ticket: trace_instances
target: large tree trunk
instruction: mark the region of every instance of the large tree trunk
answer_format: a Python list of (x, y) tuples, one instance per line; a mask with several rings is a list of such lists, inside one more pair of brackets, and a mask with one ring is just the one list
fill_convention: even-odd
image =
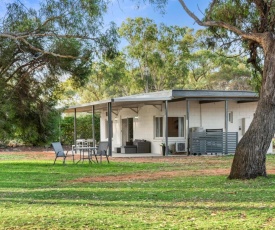
[(265, 50), (265, 61), (262, 85), (259, 102), (252, 122), (248, 130), (240, 141), (237, 147), (231, 169), (229, 179), (251, 179), (260, 176), (267, 176), (266, 169), (266, 154), (269, 147), (275, 131), (275, 54), (275, 42), (271, 36), (266, 39)]

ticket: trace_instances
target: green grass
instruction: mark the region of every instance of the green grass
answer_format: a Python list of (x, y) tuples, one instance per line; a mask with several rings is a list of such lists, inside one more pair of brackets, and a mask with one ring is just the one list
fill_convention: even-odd
[[(81, 183), (75, 182), (77, 178), (138, 173), (142, 172), (148, 174), (159, 171), (190, 170), (229, 168), (232, 161), (232, 156), (218, 157), (191, 157), (184, 161), (175, 161), (175, 163), (129, 163), (115, 162), (99, 164), (81, 164), (75, 165), (68, 163), (65, 167), (59, 163), (53, 167), (52, 161), (32, 160), (23, 160), (19, 154), (17, 160), (15, 155), (8, 160), (1, 160), (0, 165), (0, 229), (275, 229), (275, 175), (271, 175), (267, 178), (260, 178), (248, 181), (227, 180), (225, 176), (179, 176), (171, 178), (157, 180), (108, 182), (98, 183), (99, 182)], [(269, 169), (275, 169), (275, 156), (268, 155), (267, 160)]]

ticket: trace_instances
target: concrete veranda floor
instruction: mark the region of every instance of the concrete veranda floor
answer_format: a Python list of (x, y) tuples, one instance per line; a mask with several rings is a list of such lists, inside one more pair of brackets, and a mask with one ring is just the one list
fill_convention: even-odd
[(163, 155), (156, 153), (117, 153), (113, 152), (112, 155), (112, 157), (160, 157)]

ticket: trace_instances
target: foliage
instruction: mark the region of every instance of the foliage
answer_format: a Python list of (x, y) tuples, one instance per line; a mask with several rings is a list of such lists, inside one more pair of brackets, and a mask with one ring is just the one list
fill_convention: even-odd
[[(204, 172), (201, 170), (222, 171), (230, 167), (232, 157), (202, 157), (178, 158), (172, 163), (148, 163), (112, 162), (108, 164), (81, 164), (73, 165), (68, 161), (66, 168), (59, 163), (53, 167), (52, 161), (22, 160), (22, 153), (2, 154), (1, 156), (0, 173), (0, 186), (2, 211), (0, 223), (0, 228), (5, 229), (85, 229), (89, 228), (102, 229), (114, 229), (118, 228), (127, 229), (180, 229), (184, 226), (189, 229), (272, 229), (274, 225), (275, 205), (273, 198), (274, 184), (274, 174), (268, 178), (260, 178), (253, 181), (234, 181), (226, 180), (224, 176), (200, 174), (193, 175), (189, 172)], [(125, 175), (146, 174), (148, 178), (158, 172), (170, 172), (179, 171), (183, 173), (176, 177), (162, 178), (151, 180), (125, 180), (125, 181), (78, 183), (79, 178), (93, 178), (113, 175), (117, 177)], [(275, 167), (275, 159), (273, 155), (268, 155), (268, 167), (271, 169)]]
[(105, 59), (106, 60), (94, 64), (89, 79), (88, 83), (83, 87), (78, 90), (78, 92), (81, 92), (81, 101), (82, 103), (94, 101), (126, 95), (137, 92), (135, 89), (135, 84), (134, 80), (131, 76), (131, 74), (127, 67), (127, 63), (126, 58), (122, 52), (110, 61)]
[(134, 78), (140, 89), (145, 92), (157, 91), (179, 87), (183, 87), (187, 71), (186, 63), (184, 57), (188, 56), (188, 42), (184, 37), (190, 32), (185, 28), (181, 28), (177, 26), (172, 26), (168, 27), (163, 24), (159, 26), (150, 19), (146, 18), (137, 18), (133, 19), (127, 19), (126, 22), (123, 22), (119, 30), (120, 35), (127, 40), (129, 44), (126, 48), (126, 52), (127, 58), (131, 60), (132, 68), (135, 72)]
[[(76, 131), (78, 140), (79, 139), (90, 139), (93, 137), (92, 122), (92, 115), (86, 115), (84, 116), (80, 116), (76, 118), (77, 127)], [(60, 127), (61, 133), (61, 142), (64, 144), (68, 145), (72, 145), (74, 142), (74, 117), (68, 116), (69, 117), (64, 117), (61, 121)], [(95, 138), (97, 142), (100, 140), (100, 117), (96, 114), (94, 118), (95, 124), (94, 123), (95, 131)]]
[(61, 84), (64, 89), (64, 93), (61, 102), (66, 105), (69, 105), (83, 103), (89, 103), (89, 102), (102, 100), (110, 98), (140, 93), (140, 88), (135, 78), (134, 79), (135, 71), (130, 66), (126, 59), (126, 55), (121, 51), (114, 59), (110, 60), (105, 59), (97, 62), (92, 65), (91, 69), (91, 73), (88, 78), (87, 83), (82, 87), (77, 87), (69, 80), (68, 80)]
[(151, 20), (147, 18), (138, 18), (134, 19), (128, 19), (119, 30), (120, 35), (128, 41), (127, 47), (121, 51), (113, 60), (105, 59), (99, 60), (91, 66), (91, 73), (85, 87), (79, 87), (70, 80), (65, 81), (62, 86), (65, 90), (62, 102), (67, 105), (83, 103), (139, 93), (149, 91), (154, 91), (166, 89), (186, 88), (191, 89), (210, 89), (233, 90), (250, 90), (257, 86), (257, 82), (251, 77), (251, 70), (247, 65), (246, 61), (242, 56), (229, 54), (226, 50), (224, 51), (207, 45), (210, 35), (208, 31), (204, 30), (200, 30), (196, 32), (188, 28), (179, 29), (178, 27), (162, 25), (158, 26)]
[(43, 86), (39, 84), (37, 85), (30, 83), (27, 79), (20, 82), (15, 89), (3, 90), (2, 99), (0, 106), (1, 119), (0, 126), (2, 131), (0, 137), (2, 141), (6, 141), (16, 139), (21, 141), (26, 144), (39, 145), (46, 143), (56, 138), (58, 127), (58, 119), (59, 115), (54, 106), (55, 104), (51, 93), (47, 92), (47, 84)]
[[(220, 0), (214, 2), (210, 4), (208, 9), (206, 9), (206, 15), (204, 19), (205, 21), (209, 20), (220, 21), (226, 22), (226, 23), (239, 28), (246, 33), (252, 33), (256, 32), (261, 33), (266, 31), (270, 29), (273, 31), (273, 27), (275, 22), (273, 18), (269, 16), (265, 18), (264, 14), (268, 15), (273, 14), (272, 5), (272, 1), (230, 1)], [(233, 50), (239, 49), (246, 55), (248, 63), (252, 64), (256, 72), (261, 75), (263, 74), (263, 52), (261, 46), (257, 42), (250, 40), (245, 39), (241, 39), (238, 34), (231, 30), (223, 27), (218, 27), (209, 27), (209, 29), (212, 33), (212, 38), (209, 38), (209, 42), (211, 42), (226, 49), (233, 49)], [(262, 14), (261, 16), (260, 8), (263, 10)]]
[(211, 39), (211, 35), (208, 30), (198, 30), (194, 35), (190, 33), (189, 44), (190, 55), (187, 60), (188, 72), (188, 76), (185, 87), (189, 89), (205, 89), (228, 90), (252, 90), (256, 88), (252, 77), (252, 70), (248, 65), (245, 58), (241, 55), (236, 53), (231, 53), (231, 50), (222, 49), (219, 47), (214, 46), (208, 41)]
[[(189, 87), (190, 88), (212, 88), (218, 84), (212, 80), (213, 73), (217, 73), (217, 69), (223, 68), (224, 63), (228, 63), (228, 58), (224, 52), (222, 56), (212, 50), (205, 49), (202, 43), (203, 38), (207, 38), (206, 32), (200, 31), (194, 35), (192, 30), (187, 28), (170, 27), (163, 25), (158, 27), (152, 20), (144, 18), (138, 18), (134, 19), (128, 19), (119, 30), (122, 37), (126, 38), (129, 44), (124, 51), (112, 61), (104, 60), (93, 65), (92, 73), (86, 86), (77, 90), (75, 95), (80, 95), (80, 102), (87, 102), (105, 99), (109, 97), (113, 97), (127, 95), (144, 91), (155, 91), (165, 89)], [(249, 70), (246, 68), (245, 80), (250, 79)], [(236, 71), (231, 71), (232, 74), (238, 71), (239, 67), (232, 65)], [(235, 89), (235, 85), (231, 84), (231, 89)], [(201, 71), (205, 75), (199, 76)], [(232, 79), (238, 76), (231, 76)], [(224, 79), (220, 75), (219, 79)], [(224, 73), (223, 70), (218, 73)], [(208, 67), (208, 71), (204, 70)], [(219, 63), (216, 59), (220, 60)]]
[(81, 0), (50, 0), (42, 2), (39, 9), (28, 9), (18, 0), (14, 0), (7, 4), (5, 14), (0, 20), (0, 72), (1, 76), (0, 113), (1, 140), (17, 137), (27, 143), (38, 144), (55, 138), (55, 134), (51, 133), (56, 127), (56, 122), (54, 117), (58, 117), (55, 109), (56, 103), (62, 91), (58, 83), (65, 78), (71, 78), (76, 85), (83, 85), (90, 73), (90, 66), (94, 59), (103, 56), (107, 58), (114, 55), (117, 42), (116, 30), (114, 24), (104, 30), (102, 22), (102, 15), (106, 8), (106, 2), (102, 0), (91, 1)]

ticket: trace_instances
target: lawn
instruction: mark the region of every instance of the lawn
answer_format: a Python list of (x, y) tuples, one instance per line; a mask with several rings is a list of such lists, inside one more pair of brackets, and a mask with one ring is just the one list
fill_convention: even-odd
[(218, 157), (214, 156), (186, 157), (163, 158), (136, 160), (125, 160), (111, 159), (111, 163), (95, 164), (73, 164), (69, 162), (64, 167), (59, 161), (57, 165), (52, 165), (54, 159), (28, 159), (20, 153), (5, 154), (0, 153), (0, 229), (271, 229), (275, 228), (275, 177), (272, 173), (275, 168), (275, 155), (268, 155), (267, 162), (269, 177), (248, 181), (230, 180), (226, 179), (233, 157), (229, 156)]

